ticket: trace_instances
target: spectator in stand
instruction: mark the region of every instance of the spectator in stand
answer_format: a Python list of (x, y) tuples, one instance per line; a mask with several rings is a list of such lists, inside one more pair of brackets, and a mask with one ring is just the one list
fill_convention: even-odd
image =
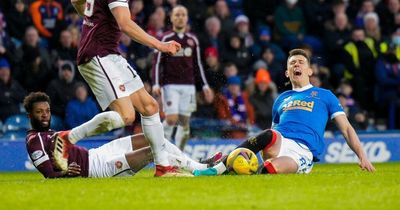
[(381, 30), (379, 24), (379, 19), (378, 15), (374, 12), (370, 12), (372, 13), (367, 13), (364, 17), (364, 26), (365, 32), (367, 37), (373, 38), (376, 43), (380, 43), (381, 39), (382, 41)]
[(15, 47), (14, 43), (13, 43), (11, 38), (8, 34), (5, 29), (7, 24), (6, 23), (5, 18), (3, 14), (0, 9), (0, 58), (4, 56), (7, 60), (12, 62), (12, 64), (14, 63), (14, 59)]
[(73, 44), (72, 35), (71, 31), (67, 29), (61, 32), (59, 42), (54, 50), (52, 50), (52, 56), (53, 64), (57, 64), (59, 61), (66, 60), (73, 61), (74, 65), (75, 65), (76, 61), (75, 62), (77, 55), (77, 47)]
[(314, 36), (322, 37), (324, 32), (323, 27), (318, 27), (323, 25), (325, 21), (329, 20), (329, 13), (331, 9), (331, 6), (328, 0), (304, 0), (301, 5), (304, 12), (305, 22), (307, 23), (306, 25), (307, 33)]
[(132, 20), (136, 22), (139, 26), (143, 27), (144, 26), (145, 16), (143, 9), (144, 7), (143, 0), (132, 0), (130, 6), (131, 16)]
[(341, 105), (342, 106), (344, 111), (348, 117), (350, 124), (357, 130), (364, 130), (367, 128), (368, 124), (365, 113), (363, 113), (358, 105), (349, 106), (347, 103), (347, 99), (346, 96), (341, 93), (338, 93), (337, 96)]
[(363, 111), (360, 107), (358, 103), (352, 96), (353, 89), (350, 83), (345, 80), (341, 82), (337, 91), (339, 101), (343, 108), (346, 114), (349, 118), (349, 120), (356, 129), (366, 129), (367, 125), (367, 117), (365, 111)]
[(298, 0), (285, 0), (285, 4), (278, 7), (275, 14), (275, 25), (277, 33), (277, 37), (280, 41), (282, 47), (287, 50), (298, 47), (300, 44), (305, 43), (311, 45), (314, 50), (317, 54), (323, 53), (323, 47), (321, 42), (319, 38), (306, 34), (306, 24), (302, 8), (297, 5)]
[(275, 54), (274, 49), (270, 48), (267, 47), (263, 49), (261, 56), (261, 58), (254, 63), (253, 68), (254, 69), (256, 70), (260, 68), (260, 67), (264, 68), (268, 68), (272, 81), (276, 84), (279, 89), (284, 88), (285, 79), (284, 78), (285, 67), (283, 63), (282, 62), (277, 60)]
[(217, 49), (213, 47), (210, 47), (206, 49), (204, 54), (206, 65), (205, 64), (206, 69), (205, 74), (210, 87), (216, 92), (220, 92), (222, 87), (225, 85), (224, 75), (223, 72), (222, 67), (219, 61), (219, 57)]
[(388, 0), (383, 9), (381, 10), (379, 15), (380, 17), (379, 19), (381, 20), (380, 24), (382, 31), (382, 35), (385, 36), (390, 36), (400, 25), (400, 1), (398, 0)]
[(373, 1), (371, 0), (364, 0), (362, 3), (361, 7), (358, 12), (355, 18), (354, 25), (357, 27), (364, 27), (366, 22), (365, 21), (365, 16), (369, 13), (374, 13), (375, 11), (375, 5)]
[(260, 26), (258, 32), (258, 39), (256, 43), (250, 49), (251, 52), (254, 56), (254, 58), (259, 59), (262, 55), (263, 51), (265, 48), (269, 48), (274, 52), (276, 61), (280, 62), (284, 62), (286, 58), (286, 56), (281, 47), (271, 41), (271, 35), (270, 28), (267, 26)]
[(254, 40), (253, 36), (250, 32), (250, 30), (249, 25), (250, 25), (248, 17), (245, 15), (240, 15), (235, 18), (235, 27), (236, 31), (240, 37), (244, 42), (244, 46), (247, 48), (249, 48), (253, 46), (254, 44)]
[(79, 16), (79, 15), (75, 10), (73, 6), (69, 4), (65, 11), (65, 24), (66, 28), (76, 28), (80, 30), (82, 25), (83, 19), (83, 17)]
[(234, 63), (237, 67), (239, 71), (239, 75), (243, 78), (247, 77), (249, 73), (249, 65), (251, 61), (250, 53), (249, 53), (248, 49), (244, 46), (243, 41), (238, 34), (232, 34), (229, 39), (228, 42), (229, 40), (228, 46), (222, 54), (222, 61), (225, 62), (230, 62)]
[[(325, 50), (327, 55), (339, 55), (343, 53), (343, 48), (346, 43), (350, 40), (351, 32), (352, 27), (348, 20), (347, 14), (343, 13), (339, 13), (335, 15), (335, 16), (333, 21), (327, 21), (325, 25), (325, 33), (324, 38)], [(339, 70), (344, 68), (337, 65), (341, 61), (339, 56), (326, 56), (328, 65), (332, 67), (332, 72), (333, 72), (332, 76), (335, 81), (339, 81), (343, 75)], [(335, 82), (336, 85), (339, 82)]]
[(303, 13), (301, 8), (297, 4), (297, 0), (285, 0), (285, 4), (278, 6), (275, 12), (275, 24), (276, 30), (278, 34), (277, 35), (280, 39), (281, 44), (285, 49), (289, 49), (297, 47), (303, 40), (306, 32), (305, 22)]
[(99, 113), (100, 111), (94, 99), (88, 95), (88, 90), (86, 85), (82, 82), (76, 82), (74, 89), (74, 98), (68, 102), (66, 108), (65, 113), (65, 121), (67, 129), (71, 129), (84, 123), (92, 119), (95, 115)]
[(232, 32), (234, 28), (234, 21), (232, 20), (228, 6), (225, 0), (218, 0), (215, 2), (214, 9), (214, 16), (215, 14), (217, 18), (218, 17), (221, 23), (221, 32), (225, 34), (228, 34)]
[(275, 99), (277, 95), (276, 87), (271, 80), (270, 73), (265, 69), (261, 68), (256, 72), (255, 83), (255, 89), (254, 93), (250, 97), (250, 102), (254, 108), (255, 116), (255, 124), (262, 130), (266, 129), (271, 128), (272, 118), (272, 107)]
[(214, 106), (217, 111), (218, 118), (222, 120), (226, 120), (234, 126), (238, 127), (239, 129), (235, 129), (227, 133), (228, 137), (234, 137), (232, 138), (240, 137), (244, 137), (247, 132), (247, 124), (254, 125), (254, 110), (250, 102), (249, 102), (247, 93), (241, 91), (241, 81), (240, 77), (236, 76), (232, 76), (227, 79), (227, 87), (221, 94), (217, 94), (214, 102)]
[(53, 47), (56, 42), (57, 42), (59, 34), (61, 30), (64, 26), (63, 22), (64, 20), (63, 9), (61, 4), (54, 0), (37, 0), (30, 5), (30, 12), (34, 25), (37, 29), (42, 37), (46, 38), (50, 42), (50, 46)]
[(234, 18), (242, 14), (243, 14), (243, 0), (226, 0), (228, 7), (231, 12), (233, 18)]
[(23, 44), (18, 48), (15, 56), (18, 63), (18, 69), (16, 73), (15, 77), (20, 83), (28, 92), (39, 91), (44, 91), (48, 84), (51, 79), (52, 72), (51, 71), (51, 66), (50, 57), (48, 53), (46, 48), (41, 47), (39, 44), (39, 36), (38, 31), (32, 26), (27, 28)]
[[(207, 17), (208, 1), (200, 0), (181, 0), (180, 3), (186, 7), (191, 15), (190, 17), (190, 21), (194, 23), (202, 23), (202, 24), (195, 24), (191, 25), (192, 31), (199, 33), (205, 30), (203, 28), (203, 22), (204, 24)], [(206, 48), (201, 48), (204, 49)]]
[(157, 7), (154, 13), (151, 14), (148, 21), (147, 29), (147, 33), (159, 39), (161, 39), (162, 36), (165, 31), (165, 16), (166, 16), (165, 12), (162, 7)]
[(385, 118), (387, 123), (387, 128), (392, 129), (399, 129), (400, 127), (399, 112), (400, 114), (400, 61), (396, 54), (397, 49), (395, 44), (391, 44), (388, 51), (381, 56), (378, 60), (375, 69), (375, 75), (377, 79), (377, 89), (376, 100), (378, 107), (377, 118)]
[(214, 16), (210, 16), (212, 17), (207, 18), (205, 22), (205, 33), (201, 35), (199, 39), (201, 44), (201, 49), (205, 49), (209, 47), (213, 47), (217, 49), (220, 54), (222, 53), (225, 48), (225, 40), (224, 36), (221, 32), (221, 24), (220, 20), (216, 17)]
[(28, 7), (25, 3), (24, 0), (16, 0), (13, 5), (5, 14), (8, 23), (7, 30), (9, 34), (12, 38), (16, 38), (17, 42), (22, 43), (25, 31), (28, 26), (32, 25), (32, 21), (28, 11)]
[(274, 13), (276, 9), (276, 7), (280, 4), (280, 0), (245, 0), (243, 3), (244, 10), (246, 15), (249, 17), (252, 29), (253, 28), (257, 28), (262, 25), (268, 25), (272, 27), (274, 24)]
[(365, 36), (365, 31), (361, 28), (354, 28), (351, 37), (351, 41), (347, 43), (344, 47), (343, 63), (344, 63), (346, 69), (344, 73), (344, 78), (350, 81), (354, 89), (354, 96), (367, 111), (371, 111), (374, 109), (374, 105), (371, 101), (370, 96), (374, 95), (374, 89), (372, 84), (375, 84), (376, 80), (374, 74), (374, 70), (376, 59), (378, 56), (378, 50), (377, 52), (375, 41), (371, 38)]
[(74, 78), (75, 76), (75, 68), (74, 64), (70, 61), (61, 61), (58, 72), (58, 78), (51, 81), (48, 87), (46, 93), (50, 96), (51, 100), (52, 108), (52, 113), (62, 118), (66, 117), (65, 116), (65, 108), (67, 103), (73, 98), (75, 94), (74, 92), (74, 88), (77, 82)]
[(12, 115), (19, 114), (20, 112), (20, 106), (26, 94), (26, 92), (18, 82), (12, 79), (11, 74), (10, 65), (8, 61), (4, 58), (0, 58), (0, 120), (4, 121), (8, 117)]

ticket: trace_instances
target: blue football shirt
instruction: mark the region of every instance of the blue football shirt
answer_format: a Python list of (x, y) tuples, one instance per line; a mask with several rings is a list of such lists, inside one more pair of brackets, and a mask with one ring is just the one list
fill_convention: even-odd
[(309, 85), (299, 90), (292, 90), (286, 91), (279, 95), (275, 101), (273, 107), (273, 123), (272, 128), (278, 131), (286, 138), (292, 139), (307, 146), (313, 154), (315, 159), (319, 160), (319, 156), (323, 151), (325, 145), (323, 139), (324, 133), (328, 118), (332, 119), (339, 114), (345, 114), (337, 98), (331, 91)]

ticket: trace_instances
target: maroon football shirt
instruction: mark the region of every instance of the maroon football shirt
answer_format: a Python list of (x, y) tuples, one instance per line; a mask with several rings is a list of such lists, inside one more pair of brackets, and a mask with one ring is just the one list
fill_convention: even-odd
[[(34, 166), (47, 178), (51, 178), (62, 177), (63, 175), (60, 170), (56, 168), (54, 164), (54, 160), (52, 152), (54, 148), (54, 140), (52, 137), (56, 131), (51, 130), (40, 132), (33, 130), (29, 130), (26, 139), (26, 143), (27, 151), (32, 161)], [(74, 145), (68, 150), (68, 154), (69, 152), (68, 164), (75, 162), (81, 167), (81, 177), (88, 177), (88, 170), (89, 166), (88, 157), (88, 150), (82, 147)]]
[(168, 32), (162, 37), (162, 41), (167, 42), (173, 40), (181, 44), (181, 50), (172, 56), (164, 53), (158, 52), (156, 53), (154, 58), (153, 73), (153, 80), (155, 85), (180, 84), (188, 84), (193, 85), (195, 82), (195, 77), (200, 75), (203, 85), (208, 85), (204, 72), (201, 60), (200, 52), (199, 43), (195, 35), (191, 33), (185, 33), (179, 34), (175, 32)]
[(118, 46), (120, 38), (122, 33), (114, 17), (111, 12), (111, 8), (118, 6), (124, 6), (128, 7), (128, 0), (88, 0), (86, 3), (85, 15), (83, 23), (81, 37), (79, 45), (78, 55), (77, 59), (78, 65), (83, 64), (89, 62), (91, 58), (98, 56), (102, 57), (111, 54), (120, 54), (118, 50)]

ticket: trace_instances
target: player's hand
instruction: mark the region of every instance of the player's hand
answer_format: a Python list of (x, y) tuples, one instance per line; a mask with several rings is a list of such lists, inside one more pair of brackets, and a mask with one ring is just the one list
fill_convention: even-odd
[(75, 177), (80, 175), (81, 173), (81, 169), (80, 165), (79, 165), (75, 162), (71, 162), (73, 163), (69, 164), (68, 169), (66, 172), (66, 176), (69, 177)]
[(361, 159), (360, 160), (359, 165), (362, 170), (365, 170), (369, 172), (373, 172), (376, 171), (376, 170), (372, 164), (368, 159), (363, 158)]
[(207, 103), (209, 104), (213, 102), (214, 98), (214, 94), (212, 90), (213, 89), (208, 88), (210, 87), (205, 87), (204, 89), (203, 87), (204, 98), (206, 102)]
[(152, 92), (153, 96), (157, 97), (161, 95), (161, 90), (160, 86), (156, 85), (155, 84), (152, 88)]
[(181, 49), (181, 45), (175, 41), (171, 41), (167, 42), (162, 42), (159, 49), (157, 49), (164, 53), (166, 53), (170, 55), (174, 55), (175, 54)]

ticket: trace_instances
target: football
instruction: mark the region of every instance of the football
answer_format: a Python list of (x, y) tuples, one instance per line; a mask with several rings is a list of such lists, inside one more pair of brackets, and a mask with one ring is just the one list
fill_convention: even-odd
[(256, 155), (250, 150), (246, 148), (237, 148), (228, 155), (227, 162), (227, 166), (228, 172), (231, 174), (244, 175), (251, 175), (256, 173), (258, 168), (258, 160)]

